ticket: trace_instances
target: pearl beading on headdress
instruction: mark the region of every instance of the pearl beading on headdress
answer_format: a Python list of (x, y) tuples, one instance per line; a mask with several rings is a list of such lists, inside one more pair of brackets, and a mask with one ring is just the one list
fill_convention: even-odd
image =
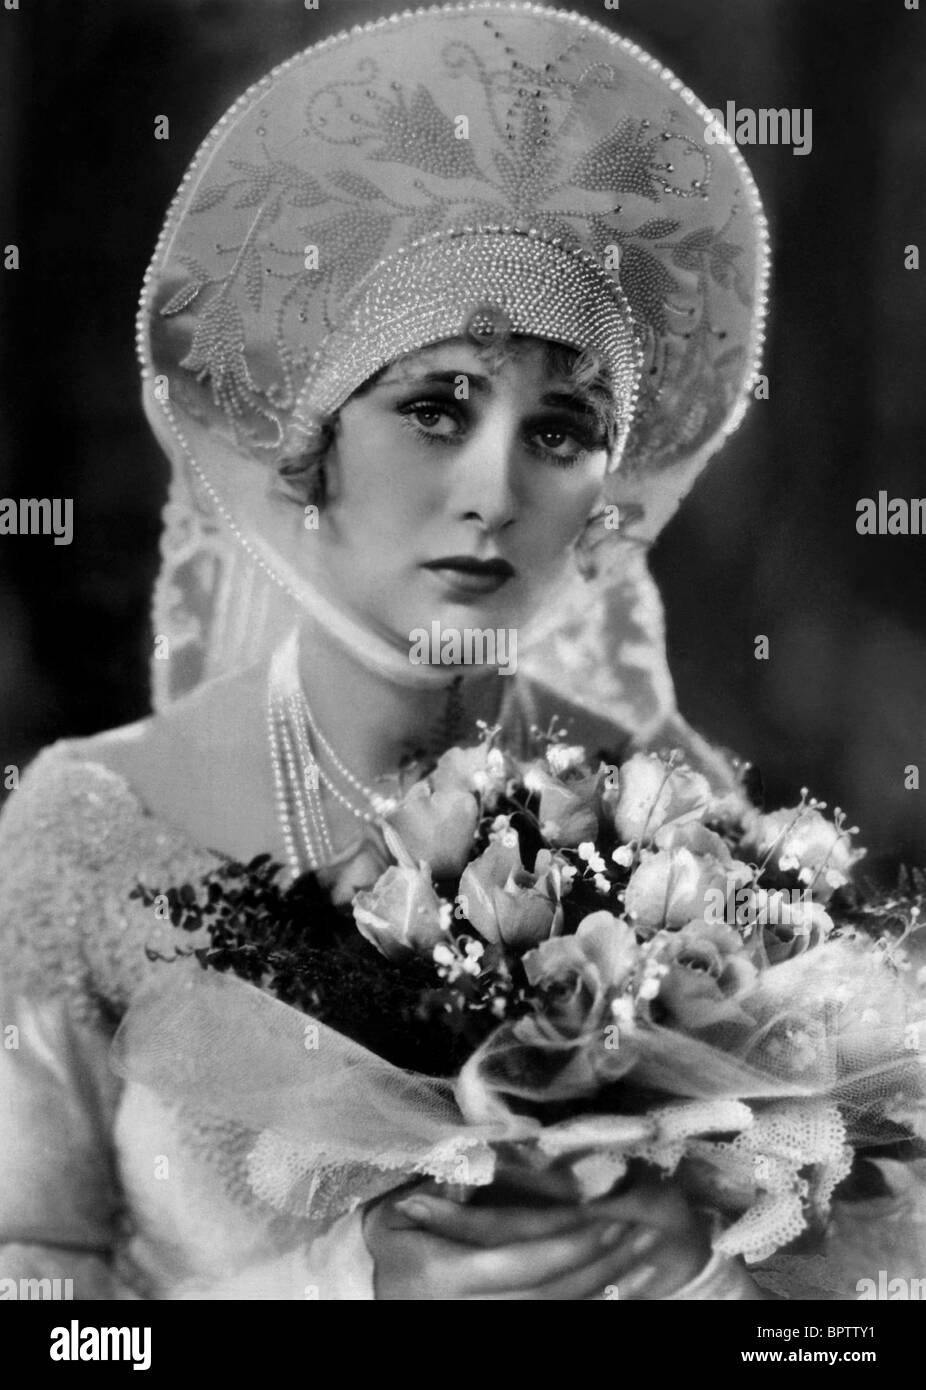
[[(176, 230), (179, 212), (185, 202), (192, 179), (202, 171), (213, 148), (220, 142), (228, 127), (309, 54), (321, 55), (362, 37), (441, 14), (530, 15), (597, 37), (634, 60), (664, 83), (706, 126), (714, 124), (711, 111), (688, 86), (639, 45), (574, 11), (551, 9), (532, 0), (475, 0), (471, 3), (419, 6), (355, 26), (328, 37), (284, 61), (247, 89), (214, 126), (199, 147), (174, 196), (143, 281), (137, 321), (138, 353), (144, 377), (151, 369), (148, 321), (153, 310), (153, 294), (157, 284), (156, 268)], [(745, 412), (759, 370), (764, 343), (770, 274), (770, 242), (768, 225), (754, 179), (736, 144), (722, 127), (715, 135), (717, 149), (724, 148), (740, 179), (757, 237), (759, 251), (747, 363), (740, 390), (718, 432), (716, 447), (737, 428)]]
[(333, 413), (371, 375), (401, 354), (466, 333), (474, 303), (500, 310), (511, 333), (539, 337), (570, 345), (582, 344), (599, 352), (610, 372), (620, 420), (618, 441), (612, 456), (612, 467), (617, 465), (630, 427), (639, 381), (641, 356), (628, 303), (616, 280), (581, 248), (564, 248), (561, 238), (545, 236), (535, 228), (491, 224), (443, 230), (402, 247), (380, 262), (360, 283), (342, 322), (320, 345), (292, 414), (309, 426), (314, 411)]

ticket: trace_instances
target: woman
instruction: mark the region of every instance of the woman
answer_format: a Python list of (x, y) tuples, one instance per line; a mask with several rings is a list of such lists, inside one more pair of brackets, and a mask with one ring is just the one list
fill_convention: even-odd
[[(500, 724), (511, 745), (557, 716), (577, 740), (617, 761), (631, 743), (675, 744), (722, 783), (732, 772), (675, 714), (645, 550), (741, 414), (757, 367), (765, 303), (767, 236), (756, 189), (735, 147), (706, 140), (707, 108), (637, 47), (573, 14), (491, 2), (391, 17), (301, 53), (245, 93), (203, 144), (171, 209), (145, 285), (139, 324), (146, 413), (174, 468), (154, 615), (154, 714), (136, 725), (44, 750), (5, 809), (1, 829), (4, 1021), (15, 1025), (17, 1045), (2, 1053), (8, 1177), (0, 1204), (0, 1275), (73, 1278), (76, 1297), (606, 1298), (764, 1298), (740, 1266), (710, 1261), (705, 1223), (670, 1182), (586, 1205), (456, 1206), (435, 1188), (403, 1186), (320, 1228), (260, 1206), (241, 1175), (254, 1167), (216, 1123), (191, 1121), (142, 1085), (119, 1080), (108, 1066), (110, 1038), (153, 966), (158, 930), (130, 893), (135, 884), (193, 881), (222, 859), (272, 853), (294, 875), (315, 868), (339, 901), (374, 880), (386, 860), (378, 823), (426, 760), (471, 737), (477, 720)], [(414, 633), (496, 634), (495, 658), (453, 667), (412, 658)], [(517, 672), (504, 674), (501, 649), (517, 653)]]

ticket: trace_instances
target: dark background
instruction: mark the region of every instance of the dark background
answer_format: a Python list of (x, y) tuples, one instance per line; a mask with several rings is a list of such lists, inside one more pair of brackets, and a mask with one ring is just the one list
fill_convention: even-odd
[[(859, 497), (926, 495), (926, 299), (922, 272), (904, 270), (904, 246), (926, 240), (926, 11), (907, 11), (903, 0), (621, 0), (619, 11), (577, 0), (570, 5), (638, 40), (681, 75), (710, 106), (813, 108), (813, 149), (801, 158), (786, 147), (745, 148), (771, 216), (775, 254), (768, 373), (771, 399), (754, 403), (744, 427), (708, 470), (656, 548), (653, 564), (667, 602), (670, 651), (681, 707), (695, 725), (759, 765), (771, 804), (795, 796), (800, 784), (849, 811), (880, 870), (904, 861), (926, 864), (926, 537), (861, 537), (854, 528)], [(290, 0), (20, 0), (20, 10), (0, 10), (0, 243), (20, 246), (21, 270), (1, 272), (0, 496), (74, 497), (75, 543), (56, 547), (50, 537), (0, 537), (0, 764), (23, 764), (42, 743), (130, 721), (147, 710), (148, 610), (167, 469), (142, 420), (132, 327), (139, 286), (170, 198), (202, 137), (243, 89), (277, 62), (326, 34), (403, 7), (378, 0), (322, 0), (316, 13)], [(923, 791), (904, 790), (904, 767), (913, 762), (924, 775)], [(771, 660), (754, 660), (755, 635), (770, 637)], [(158, 114), (170, 116), (170, 141), (153, 139)]]

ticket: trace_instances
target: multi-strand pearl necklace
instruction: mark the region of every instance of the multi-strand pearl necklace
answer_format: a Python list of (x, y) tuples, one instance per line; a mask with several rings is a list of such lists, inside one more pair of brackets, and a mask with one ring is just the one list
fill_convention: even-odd
[[(395, 800), (381, 796), (365, 784), (345, 765), (319, 727), (303, 691), (299, 675), (299, 632), (297, 627), (273, 654), (268, 675), (267, 706), (268, 737), (275, 789), (277, 812), (289, 864), (295, 878), (307, 869), (314, 870), (335, 859), (321, 793), (322, 784), (357, 819), (367, 824), (375, 823), (395, 807)], [(363, 798), (363, 806), (358, 806), (320, 766), (312, 742), (313, 738), (325, 753), (339, 776)]]

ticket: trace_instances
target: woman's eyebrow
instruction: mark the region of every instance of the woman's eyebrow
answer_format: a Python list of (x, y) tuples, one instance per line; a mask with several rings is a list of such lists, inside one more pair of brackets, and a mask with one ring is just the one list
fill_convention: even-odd
[(541, 404), (572, 410), (585, 415), (597, 413), (593, 400), (588, 396), (571, 392), (563, 392), (551, 391), (543, 394), (541, 398)]
[(487, 393), (492, 390), (489, 378), (472, 372), (460, 370), (434, 370), (404, 377), (397, 373), (395, 377), (385, 376), (379, 384), (383, 386), (398, 386), (419, 389), (432, 385), (445, 385), (456, 386), (461, 378), (466, 379), (469, 387), (477, 392)]
[[(471, 391), (478, 394), (489, 394), (493, 388), (490, 378), (473, 372), (451, 369), (439, 370), (435, 369), (404, 377), (397, 372), (395, 377), (385, 374), (378, 384), (381, 387), (423, 390), (430, 386), (442, 385), (456, 387), (462, 377), (466, 380)], [(598, 416), (600, 411), (591, 397), (580, 392), (551, 390), (544, 393), (539, 399), (539, 405), (569, 410), (584, 416)]]

